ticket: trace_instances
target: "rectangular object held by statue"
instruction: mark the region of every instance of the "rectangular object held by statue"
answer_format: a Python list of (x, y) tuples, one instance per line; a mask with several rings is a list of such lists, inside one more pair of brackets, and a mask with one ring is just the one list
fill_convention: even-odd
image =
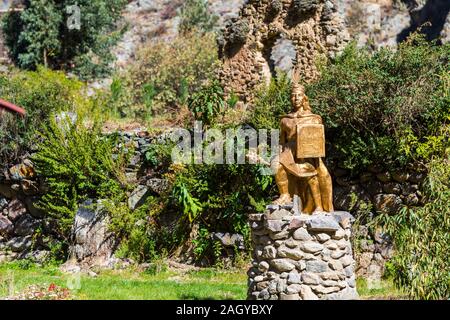
[(297, 158), (320, 158), (325, 157), (325, 130), (323, 125), (319, 124), (299, 124), (297, 127)]

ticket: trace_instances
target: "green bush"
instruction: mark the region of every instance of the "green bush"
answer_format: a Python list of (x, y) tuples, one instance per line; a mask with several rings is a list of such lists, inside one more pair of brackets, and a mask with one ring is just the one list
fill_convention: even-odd
[[(160, 197), (154, 211), (151, 215), (153, 223), (148, 233), (154, 241), (154, 251), (159, 252), (164, 249), (170, 255), (180, 249), (180, 244), (191, 248), (197, 262), (203, 261), (211, 264), (220, 263), (222, 247), (217, 244), (210, 235), (214, 232), (226, 232), (242, 234), (247, 242), (247, 248), (250, 248), (250, 231), (247, 219), (248, 213), (254, 212), (267, 203), (267, 193), (272, 194), (274, 190), (269, 189), (273, 178), (262, 174), (262, 167), (241, 165), (171, 165), (164, 177), (169, 181), (171, 188), (167, 194)], [(169, 227), (164, 227), (158, 222), (167, 220), (167, 213), (172, 214), (173, 224)], [(236, 255), (237, 263), (241, 256)]]
[(181, 19), (179, 27), (180, 32), (184, 34), (197, 31), (198, 32), (209, 32), (213, 30), (218, 20), (217, 16), (211, 14), (208, 7), (208, 1), (204, 0), (186, 0), (180, 10), (180, 14), (179, 15)]
[(212, 245), (211, 236), (210, 232), (205, 228), (200, 228), (198, 232), (197, 237), (192, 241), (194, 246), (194, 250), (193, 251), (196, 259), (199, 260), (203, 258), (208, 255), (208, 251), (210, 250)]
[(195, 92), (189, 100), (189, 109), (193, 112), (195, 119), (202, 121), (204, 125), (209, 125), (216, 119), (219, 114), (223, 112), (226, 106), (223, 89), (218, 81), (213, 81), (212, 83), (207, 85), (203, 87), (197, 92)]
[(170, 225), (164, 225), (160, 220), (167, 220), (166, 214), (172, 209), (167, 196), (158, 197), (150, 196), (143, 205), (134, 210), (130, 210), (127, 203), (118, 198), (109, 199), (104, 202), (110, 218), (109, 229), (119, 241), (119, 246), (115, 254), (116, 256), (124, 258), (130, 258), (139, 263), (144, 262), (157, 262), (165, 258), (170, 254), (176, 251), (180, 246), (186, 240), (189, 229), (183, 219), (174, 219)]
[[(25, 8), (22, 12), (14, 11), (9, 12), (4, 18), (2, 28), (6, 38), (6, 43), (10, 50), (10, 55), (13, 61), (21, 68), (35, 70), (40, 64), (53, 69), (72, 71), (84, 79), (105, 75), (110, 71), (109, 63), (114, 59), (110, 49), (121, 37), (123, 30), (116, 31), (116, 24), (126, 3), (124, 0), (65, 0), (61, 1), (49, 0), (25, 1)], [(67, 12), (67, 8), (73, 5), (80, 6), (80, 29), (68, 29), (68, 22), (72, 14)]]
[[(189, 222), (194, 223), (200, 222), (207, 227), (214, 226), (214, 231), (223, 231), (235, 233), (248, 234), (247, 215), (250, 211), (256, 210), (257, 202), (266, 202), (269, 194), (274, 191), (270, 189), (273, 176), (262, 175), (262, 167), (250, 165), (213, 165), (189, 165), (176, 173), (175, 187), (173, 197), (174, 204), (182, 209)], [(184, 190), (181, 197), (177, 187)]]
[(168, 114), (167, 110), (186, 103), (189, 96), (200, 89), (205, 82), (213, 77), (218, 61), (215, 37), (211, 34), (199, 35), (195, 33), (177, 37), (172, 43), (162, 42), (148, 44), (138, 51), (136, 61), (130, 66), (125, 75), (121, 75), (126, 90), (130, 95), (123, 98), (128, 101), (128, 111), (123, 106), (124, 112), (147, 112), (155, 115)]
[(83, 96), (84, 85), (80, 82), (74, 79), (70, 79), (61, 72), (56, 72), (41, 68), (34, 72), (22, 72), (12, 71), (12, 73), (0, 75), (0, 96), (4, 99), (22, 107), (26, 110), (27, 115), (23, 118), (16, 115), (4, 114), (0, 123), (0, 164), (6, 165), (15, 161), (35, 144), (35, 135), (48, 121), (48, 119), (56, 113), (63, 111), (88, 110), (92, 107), (92, 102)]
[(420, 299), (448, 299), (450, 295), (450, 263), (448, 254), (450, 249), (450, 156), (440, 159), (435, 159), (429, 163), (429, 173), (425, 187), (426, 206), (411, 209), (405, 208), (397, 215), (391, 216), (384, 214), (376, 218), (374, 223), (383, 226), (392, 237), (395, 247), (395, 254), (390, 263), (390, 273), (397, 287), (401, 288), (413, 298)]
[[(117, 256), (131, 258), (137, 262), (152, 261), (162, 258), (161, 252), (173, 251), (180, 242), (179, 236), (180, 232), (158, 225), (157, 221), (168, 208), (168, 196), (149, 197), (145, 204), (134, 210), (130, 209), (128, 205), (128, 193), (132, 188), (126, 183), (125, 168), (129, 161), (129, 156), (133, 154), (133, 146), (128, 144), (121, 147), (119, 136), (114, 134), (107, 136), (101, 133), (101, 122), (95, 122), (93, 126), (87, 128), (81, 116), (75, 124), (65, 122), (59, 123), (52, 121), (43, 130), (37, 152), (32, 158), (37, 172), (45, 183), (47, 189), (37, 205), (47, 212), (47, 217), (54, 221), (55, 225), (53, 231), (62, 245), (55, 254), (64, 257), (70, 240), (69, 236), (75, 214), (79, 204), (88, 199), (100, 199), (109, 217), (109, 231), (113, 233), (119, 244)], [(167, 157), (167, 148), (162, 145), (156, 148), (160, 153), (156, 156), (160, 159)]]
[(53, 120), (42, 131), (37, 153), (32, 157), (37, 173), (44, 181), (47, 188), (45, 195), (40, 199), (39, 206), (58, 224), (55, 232), (61, 240), (67, 241), (73, 219), (79, 204), (87, 199), (113, 199), (117, 202), (124, 201), (126, 197), (126, 187), (124, 173), (124, 168), (127, 162), (127, 157), (123, 150), (117, 148), (118, 140), (116, 136), (105, 137), (101, 134), (100, 127), (97, 123), (91, 128), (87, 128), (79, 118), (75, 125), (66, 120), (59, 123)]
[(274, 129), (279, 128), (280, 120), (281, 116), (290, 112), (292, 108), (291, 103), (291, 84), (289, 79), (286, 74), (280, 73), (277, 77), (273, 78), (268, 88), (264, 87), (258, 90), (257, 93), (249, 121), (250, 125), (257, 129)]
[(170, 166), (171, 160), (171, 152), (173, 147), (173, 143), (167, 143), (161, 144), (155, 143), (151, 144), (145, 153), (145, 163), (152, 168), (162, 170), (166, 169)]
[[(130, 210), (126, 202), (120, 202), (121, 198), (109, 199), (104, 203), (110, 218), (109, 229), (120, 243), (119, 247), (116, 253), (117, 257), (130, 258), (137, 262), (154, 261), (163, 258), (163, 254), (170, 246), (170, 242), (163, 230), (159, 230), (154, 221), (153, 216), (159, 214), (160, 200), (154, 197), (149, 197), (146, 201), (146, 203), (135, 210)], [(161, 247), (160, 243), (164, 243), (165, 247)]]
[(320, 80), (307, 86), (307, 91), (314, 111), (323, 116), (327, 129), (327, 140), (337, 153), (335, 157), (342, 167), (358, 172), (373, 163), (399, 167), (418, 161), (427, 161), (432, 155), (442, 155), (444, 141), (449, 138), (442, 135), (442, 124), (448, 121), (450, 113), (449, 75), (450, 45), (439, 46), (426, 42), (422, 36), (415, 35), (407, 41), (401, 44), (397, 50), (384, 49), (371, 53), (366, 49), (359, 49), (353, 44), (347, 47), (343, 54), (323, 66)]

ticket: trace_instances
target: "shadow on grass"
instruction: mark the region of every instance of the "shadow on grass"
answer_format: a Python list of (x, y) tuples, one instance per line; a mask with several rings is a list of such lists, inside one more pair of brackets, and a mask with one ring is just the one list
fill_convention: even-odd
[(195, 300), (199, 301), (200, 300), (204, 300), (208, 301), (217, 300), (216, 298), (210, 297), (206, 297), (198, 296), (194, 294), (183, 294), (178, 297), (182, 300)]

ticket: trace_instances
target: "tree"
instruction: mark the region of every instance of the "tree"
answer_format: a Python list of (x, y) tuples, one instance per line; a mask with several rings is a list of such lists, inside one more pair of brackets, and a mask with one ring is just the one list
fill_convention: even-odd
[[(10, 50), (10, 55), (13, 61), (21, 68), (33, 70), (39, 65), (44, 65), (53, 69), (60, 69), (74, 72), (84, 79), (97, 76), (101, 76), (109, 72), (109, 65), (113, 58), (110, 48), (119, 40), (124, 31), (117, 28), (117, 22), (126, 3), (126, 0), (35, 0), (31, 1), (27, 0), (24, 4), (24, 10), (20, 12), (11, 12), (5, 16), (2, 25), (3, 32), (6, 36), (6, 43)], [(80, 8), (80, 29), (69, 28), (67, 23), (73, 14), (67, 8), (75, 5)]]
[(20, 15), (20, 19), (15, 18), (7, 24), (7, 27), (14, 27), (16, 20), (21, 22), (22, 32), (14, 33), (5, 32), (7, 36), (7, 43), (10, 47), (13, 58), (21, 67), (29, 69), (33, 68), (39, 64), (44, 64), (47, 68), (53, 56), (57, 56), (61, 48), (58, 38), (58, 27), (63, 18), (61, 14), (57, 9), (54, 3), (50, 0), (32, 1), (27, 10)]

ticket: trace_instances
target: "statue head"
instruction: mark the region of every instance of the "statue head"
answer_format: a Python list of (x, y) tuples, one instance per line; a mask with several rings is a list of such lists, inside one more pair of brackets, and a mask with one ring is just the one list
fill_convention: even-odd
[(311, 109), (308, 100), (307, 96), (305, 94), (305, 90), (304, 86), (298, 83), (294, 82), (292, 86), (291, 99), (292, 104), (295, 111), (306, 112), (311, 112)]

